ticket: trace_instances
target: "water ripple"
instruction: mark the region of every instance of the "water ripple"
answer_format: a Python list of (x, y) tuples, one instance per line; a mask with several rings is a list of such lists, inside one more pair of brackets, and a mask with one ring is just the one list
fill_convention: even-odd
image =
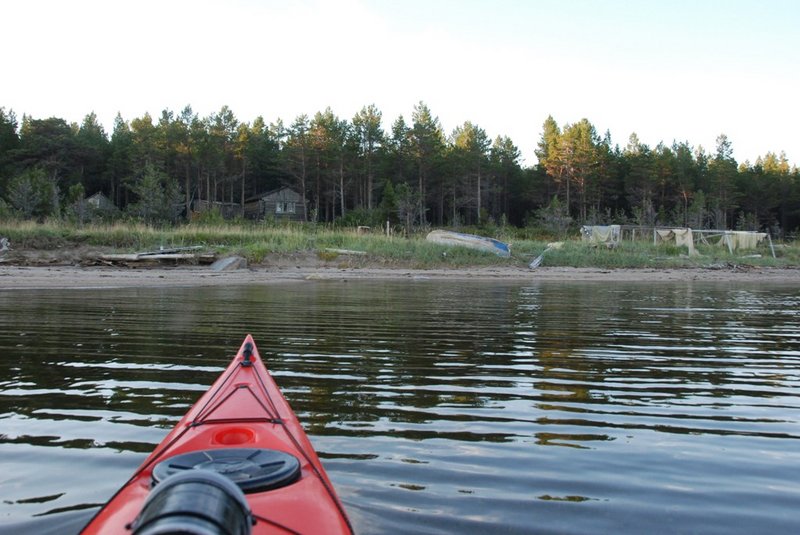
[(60, 518), (103, 502), (219, 374), (247, 331), (253, 333), (265, 360), (314, 442), (360, 533), (553, 533), (792, 532), (800, 530), (795, 513), (800, 475), (800, 298), (794, 288), (753, 285), (747, 288), (689, 284), (644, 285), (449, 283), (418, 281), (413, 284), (376, 282), (291, 284), (274, 287), (28, 292), (24, 301), (0, 293), (0, 463), (0, 515), (18, 525), (40, 514)]

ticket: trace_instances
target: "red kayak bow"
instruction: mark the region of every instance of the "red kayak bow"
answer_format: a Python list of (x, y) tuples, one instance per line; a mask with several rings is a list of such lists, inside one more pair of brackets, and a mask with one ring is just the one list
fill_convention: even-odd
[(173, 533), (247, 535), (300, 533), (305, 534), (352, 534), (352, 528), (342, 505), (305, 432), (262, 361), (251, 336), (247, 336), (237, 355), (223, 373), (147, 458), (130, 479), (93, 518), (81, 533), (111, 535), (118, 534), (149, 535)]

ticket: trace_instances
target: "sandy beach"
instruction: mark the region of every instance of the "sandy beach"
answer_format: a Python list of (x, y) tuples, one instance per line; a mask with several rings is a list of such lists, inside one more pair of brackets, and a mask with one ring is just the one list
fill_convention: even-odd
[(141, 268), (58, 266), (20, 266), (0, 265), (0, 291), (32, 289), (71, 289), (143, 287), (172, 287), (265, 284), (273, 284), (291, 281), (348, 280), (434, 280), (535, 282), (540, 281), (636, 282), (702, 281), (707, 282), (800, 284), (800, 269), (747, 268), (724, 266), (702, 269), (603, 269), (556, 267), (541, 267), (534, 270), (514, 267), (486, 267), (418, 270), (412, 269), (373, 267), (280, 266), (253, 266), (243, 269), (216, 272), (205, 266), (151, 267)]

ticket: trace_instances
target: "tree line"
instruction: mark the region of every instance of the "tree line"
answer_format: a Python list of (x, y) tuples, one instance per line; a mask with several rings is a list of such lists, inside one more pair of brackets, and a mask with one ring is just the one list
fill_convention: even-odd
[[(627, 224), (768, 230), (777, 236), (800, 227), (800, 173), (783, 154), (768, 153), (752, 163), (734, 161), (731, 140), (721, 134), (712, 153), (683, 141), (649, 147), (632, 134), (625, 148), (612, 144), (609, 131), (601, 136), (587, 119), (563, 126), (548, 116), (535, 151), (539, 163), (524, 168), (520, 163), (520, 150), (508, 136), (490, 137), (484, 129), (468, 120), (448, 133), (423, 101), (416, 104), (408, 122), (401, 114), (385, 129), (381, 111), (374, 105), (365, 106), (349, 120), (327, 108), (311, 117), (301, 114), (288, 125), (279, 119), (268, 124), (261, 116), (250, 122), (240, 121), (228, 106), (203, 118), (188, 106), (178, 113), (165, 109), (157, 119), (147, 113), (128, 122), (118, 114), (109, 135), (92, 112), (79, 124), (57, 118), (37, 119), (0, 108), (0, 214), (28, 218), (65, 217), (137, 217), (153, 223), (190, 218), (196, 201), (243, 206), (249, 199), (286, 185), (306, 195), (308, 219), (321, 222), (376, 225), (388, 220), (411, 227), (431, 225), (472, 226), (499, 224), (542, 226), (557, 233), (578, 224)], [(114, 209), (102, 214), (83, 212), (81, 200), (99, 191), (111, 199)]]

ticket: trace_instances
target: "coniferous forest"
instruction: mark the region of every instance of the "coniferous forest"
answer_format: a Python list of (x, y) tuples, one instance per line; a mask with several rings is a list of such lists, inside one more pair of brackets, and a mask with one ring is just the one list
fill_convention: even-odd
[[(774, 237), (783, 237), (800, 227), (800, 173), (783, 154), (768, 153), (751, 162), (734, 161), (731, 140), (720, 134), (712, 151), (681, 141), (649, 147), (632, 134), (626, 146), (612, 145), (610, 133), (599, 134), (588, 119), (565, 125), (548, 116), (535, 151), (539, 163), (529, 167), (520, 166), (520, 150), (508, 136), (493, 137), (478, 125), (467, 121), (447, 133), (433, 112), (421, 101), (408, 119), (400, 116), (389, 123), (374, 105), (365, 106), (352, 118), (339, 117), (329, 108), (312, 116), (301, 115), (288, 124), (279, 119), (268, 123), (260, 116), (249, 122), (241, 121), (228, 106), (204, 118), (188, 107), (179, 112), (164, 110), (158, 118), (145, 114), (129, 121), (118, 115), (111, 132), (107, 132), (92, 112), (79, 125), (57, 118), (17, 117), (13, 111), (0, 107), (0, 216), (27, 219), (77, 218), (84, 220), (126, 218), (161, 224), (190, 219), (199, 200), (208, 205), (244, 206), (247, 200), (284, 186), (306, 194), (308, 220), (346, 225), (379, 225), (388, 220), (419, 225), (451, 226), (497, 224), (521, 226), (599, 224), (625, 224), (770, 231)], [(113, 202), (109, 210), (90, 213), (77, 209), (83, 199), (99, 192)]]

